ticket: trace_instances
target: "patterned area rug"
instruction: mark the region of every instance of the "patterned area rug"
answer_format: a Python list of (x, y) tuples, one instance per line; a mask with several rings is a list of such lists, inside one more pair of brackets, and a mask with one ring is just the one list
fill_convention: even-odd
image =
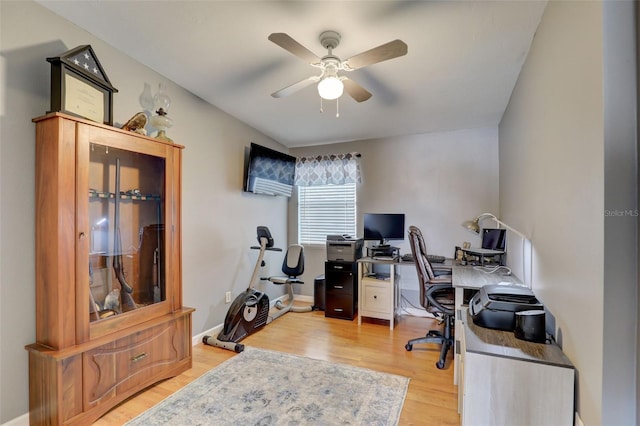
[(346, 365), (249, 347), (245, 347), (245, 351), (224, 362), (132, 420), (127, 425), (237, 425), (397, 425), (409, 382), (409, 378)]

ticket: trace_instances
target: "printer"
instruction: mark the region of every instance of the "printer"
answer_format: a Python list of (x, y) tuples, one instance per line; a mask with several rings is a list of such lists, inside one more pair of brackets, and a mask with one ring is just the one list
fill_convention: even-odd
[(516, 313), (523, 311), (532, 311), (539, 310), (544, 311), (544, 305), (538, 300), (530, 289), (524, 287), (513, 285), (485, 285), (473, 296), (469, 302), (469, 312), (474, 323), (477, 325), (488, 328), (509, 331), (514, 331), (516, 328)]
[(363, 239), (361, 238), (357, 238), (347, 235), (327, 235), (326, 247), (327, 253), (327, 260), (332, 261), (353, 262), (362, 257)]

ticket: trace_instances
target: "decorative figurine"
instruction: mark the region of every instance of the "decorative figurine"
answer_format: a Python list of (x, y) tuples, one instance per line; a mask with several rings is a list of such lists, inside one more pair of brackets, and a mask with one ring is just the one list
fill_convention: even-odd
[(130, 119), (122, 126), (122, 129), (140, 134), (146, 136), (147, 134), (145, 127), (147, 123), (147, 115), (143, 112), (139, 112)]

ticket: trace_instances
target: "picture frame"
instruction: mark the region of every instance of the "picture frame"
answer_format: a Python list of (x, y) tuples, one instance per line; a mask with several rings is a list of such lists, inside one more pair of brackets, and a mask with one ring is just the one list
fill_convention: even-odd
[(119, 91), (112, 85), (107, 75), (90, 45), (81, 45), (58, 56), (45, 59), (51, 63), (51, 108), (49, 112), (62, 112), (108, 125), (113, 125), (113, 94)]

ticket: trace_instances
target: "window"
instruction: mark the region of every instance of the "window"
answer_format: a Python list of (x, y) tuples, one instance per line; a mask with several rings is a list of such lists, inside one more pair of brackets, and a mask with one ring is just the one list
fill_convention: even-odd
[(356, 183), (336, 185), (302, 186), (298, 186), (298, 238), (299, 244), (326, 244), (326, 236), (343, 234), (356, 235)]

